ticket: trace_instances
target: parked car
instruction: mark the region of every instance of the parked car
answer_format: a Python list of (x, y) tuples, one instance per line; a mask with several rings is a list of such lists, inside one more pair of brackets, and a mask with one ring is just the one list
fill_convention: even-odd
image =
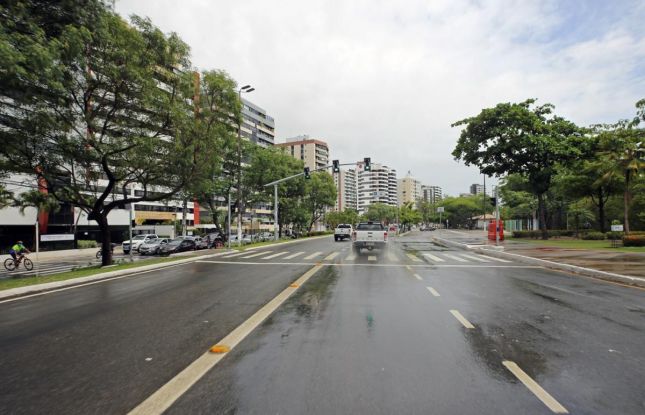
[(206, 239), (199, 236), (197, 236), (193, 237), (193, 241), (194, 239), (196, 245), (196, 249), (208, 249), (208, 242)]
[(352, 225), (348, 224), (340, 224), (335, 228), (334, 233), (334, 240), (337, 241), (345, 239), (350, 239), (352, 235), (353, 229)]
[(129, 254), (131, 249), (137, 251), (138, 251), (140, 246), (145, 242), (159, 238), (156, 234), (141, 234), (139, 235), (133, 236), (132, 240), (127, 240), (122, 243), (122, 247), (124, 254)]
[[(252, 243), (252, 240), (250, 236), (246, 234), (243, 234), (242, 237), (241, 241), (242, 245)], [(235, 234), (233, 235), (231, 235), (231, 243), (232, 245), (239, 244), (238, 240), (238, 236)]]
[(161, 246), (166, 244), (172, 240), (168, 238), (155, 238), (157, 239), (152, 239), (145, 242), (140, 245), (139, 251), (141, 255), (155, 255), (159, 253)]
[(215, 248), (223, 245), (223, 239), (221, 235), (219, 233), (215, 232), (216, 233), (211, 233), (206, 235), (203, 239), (207, 240), (207, 248)]
[(169, 255), (173, 253), (195, 250), (196, 246), (195, 241), (186, 237), (178, 237), (165, 244), (160, 246), (159, 253), (161, 255)]

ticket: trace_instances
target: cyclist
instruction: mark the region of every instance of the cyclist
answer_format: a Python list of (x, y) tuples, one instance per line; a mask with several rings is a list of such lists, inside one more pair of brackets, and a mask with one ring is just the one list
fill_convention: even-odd
[(18, 241), (17, 243), (10, 248), (9, 253), (14, 260), (16, 267), (19, 263), (20, 259), (22, 259), (23, 255), (24, 252), (29, 253), (31, 252), (24, 246), (24, 245), (22, 241)]

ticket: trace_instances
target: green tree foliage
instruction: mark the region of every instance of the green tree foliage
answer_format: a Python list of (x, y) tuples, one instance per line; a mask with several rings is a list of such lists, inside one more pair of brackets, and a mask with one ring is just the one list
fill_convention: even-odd
[(464, 127), (452, 155), (458, 160), (463, 160), (465, 164), (478, 166), (482, 174), (500, 176), (516, 173), (526, 177), (532, 194), (537, 195), (543, 239), (547, 239), (545, 193), (549, 190), (556, 167), (575, 158), (580, 154), (577, 143), (580, 139), (579, 128), (573, 123), (553, 114), (553, 105), (534, 106), (535, 100), (530, 99), (520, 103), (501, 103), (493, 108), (484, 109), (476, 116), (464, 119), (453, 124), (453, 127), (458, 126)]
[[(0, 36), (1, 85), (0, 152), (0, 164), (45, 180), (48, 193), (59, 201), (79, 207), (98, 223), (105, 253), (109, 251), (108, 213), (125, 203), (167, 199), (187, 185), (199, 168), (196, 158), (201, 146), (199, 140), (185, 127), (192, 122), (193, 112), (186, 102), (192, 98), (193, 93), (187, 45), (174, 34), (165, 35), (147, 20), (133, 17), (131, 25), (101, 7), (99, 2), (87, 2), (88, 10), (70, 9), (71, 18), (61, 12), (58, 20), (51, 22), (47, 7), (40, 9), (31, 6), (42, 3), (14, 1), (2, 7), (1, 15), (13, 17), (8, 25), (3, 24)], [(111, 264), (111, 255), (103, 255), (103, 264)], [(138, 190), (133, 197), (129, 187), (135, 184)]]
[(341, 212), (330, 212), (325, 215), (325, 223), (329, 228), (334, 229), (340, 224), (350, 224), (354, 227), (358, 222), (359, 218), (358, 211), (351, 209), (347, 209)]
[(399, 208), (399, 222), (405, 229), (409, 229), (413, 225), (419, 224), (423, 219), (422, 214), (418, 211), (414, 209), (414, 203), (410, 202), (405, 204)]
[(337, 193), (333, 178), (328, 172), (314, 172), (309, 180), (305, 180), (305, 193), (303, 199), (303, 206), (307, 211), (309, 215), (308, 229), (311, 231), (313, 226), (322, 216), (327, 208), (332, 207), (336, 201)]
[(462, 227), (469, 228), (474, 225), (472, 217), (481, 215), (482, 204), (481, 203), (481, 199), (475, 195), (471, 196), (465, 197), (447, 197), (442, 200), (442, 206), (444, 207), (445, 211), (443, 215), (443, 220), (448, 220), (451, 227)]
[(381, 203), (376, 203), (369, 205), (364, 215), (364, 219), (371, 221), (380, 222), (384, 224), (394, 223), (397, 218), (397, 207), (388, 205)]

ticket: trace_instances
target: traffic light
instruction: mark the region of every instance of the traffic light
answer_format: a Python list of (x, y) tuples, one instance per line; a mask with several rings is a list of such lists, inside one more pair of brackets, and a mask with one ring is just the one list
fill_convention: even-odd
[(310, 173), (310, 168), (308, 167), (304, 167), (304, 175), (305, 179), (309, 179), (311, 178)]
[(369, 157), (365, 157), (364, 160), (364, 171), (371, 171), (371, 158)]
[(490, 204), (491, 202), (492, 206), (496, 206), (497, 203), (496, 198), (497, 197), (491, 197), (489, 198), (490, 200)]
[(340, 171), (339, 160), (333, 160), (333, 170), (332, 168), (333, 173), (339, 173)]

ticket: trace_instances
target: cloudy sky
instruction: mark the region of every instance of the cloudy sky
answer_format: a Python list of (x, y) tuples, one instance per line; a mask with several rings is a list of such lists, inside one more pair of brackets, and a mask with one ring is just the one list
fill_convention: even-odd
[(165, 32), (176, 31), (192, 48), (192, 63), (199, 69), (225, 69), (241, 84), (252, 84), (257, 90), (247, 97), (275, 118), (277, 141), (303, 133), (329, 142), (333, 158), (346, 162), (369, 157), (396, 169), (401, 178), (409, 171), (426, 184), (441, 185), (449, 195), (468, 191), (469, 184), (482, 181), (477, 169), (455, 162), (450, 154), (460, 133), (449, 124), (498, 103), (534, 98), (555, 104), (557, 113), (582, 125), (633, 117), (635, 101), (645, 97), (645, 4), (642, 0), (560, 0), (490, 0), (408, 0), (400, 1), (368, 0), (246, 0), (226, 1), (204, 0), (116, 0), (116, 11), (125, 16), (132, 14), (147, 16)]

